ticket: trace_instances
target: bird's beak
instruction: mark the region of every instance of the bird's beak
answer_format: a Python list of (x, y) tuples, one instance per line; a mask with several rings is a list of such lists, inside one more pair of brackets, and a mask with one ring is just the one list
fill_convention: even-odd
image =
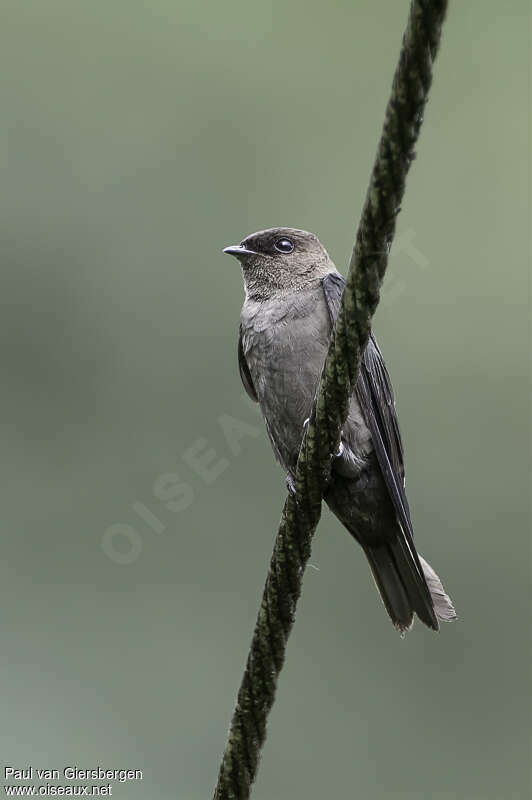
[(235, 246), (230, 246), (223, 249), (224, 253), (232, 255), (238, 258), (242, 256), (251, 255), (255, 255), (255, 252), (244, 247), (240, 245), (233, 245)]

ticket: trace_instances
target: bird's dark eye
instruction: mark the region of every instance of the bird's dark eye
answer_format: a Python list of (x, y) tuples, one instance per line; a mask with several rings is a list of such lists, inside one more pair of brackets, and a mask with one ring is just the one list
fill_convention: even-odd
[(291, 253), (294, 249), (294, 245), (292, 241), (286, 238), (281, 238), (275, 242), (274, 246), (277, 251), (284, 254)]

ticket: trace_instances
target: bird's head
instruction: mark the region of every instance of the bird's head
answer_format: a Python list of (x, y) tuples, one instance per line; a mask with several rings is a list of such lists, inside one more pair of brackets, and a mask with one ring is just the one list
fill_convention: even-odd
[(234, 256), (240, 261), (247, 295), (250, 299), (264, 300), (275, 294), (286, 294), (313, 285), (334, 268), (327, 252), (317, 237), (313, 234), (299, 229), (279, 227), (260, 231), (250, 234), (237, 245), (224, 248), (224, 252)]

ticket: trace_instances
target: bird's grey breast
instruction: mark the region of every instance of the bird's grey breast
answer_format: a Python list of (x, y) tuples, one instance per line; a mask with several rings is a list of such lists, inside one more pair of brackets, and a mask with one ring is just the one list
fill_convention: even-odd
[(241, 315), (242, 347), (264, 418), (275, 450), (286, 469), (292, 468), (296, 463), (305, 419), (309, 416), (317, 384), (326, 355), (330, 330), (330, 323), (321, 285), (280, 296), (274, 296), (265, 301), (258, 302), (247, 299), (243, 306)]

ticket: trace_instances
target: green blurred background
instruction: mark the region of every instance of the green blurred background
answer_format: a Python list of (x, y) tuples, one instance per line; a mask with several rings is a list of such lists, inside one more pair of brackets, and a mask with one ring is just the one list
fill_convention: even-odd
[[(234, 347), (243, 289), (237, 263), (220, 252), (252, 230), (282, 223), (316, 231), (344, 272), (370, 171), (408, 8), (408, 0), (171, 2), (167, 0), (3, 0), (0, 38), (1, 292), (2, 435), (1, 676), (2, 715), (0, 753), (9, 766), (138, 768), (144, 770), (143, 782), (113, 785), (116, 798), (200, 800), (211, 796), (285, 492), (258, 413), (243, 400)], [(527, 365), (528, 361), (528, 2), (452, 2), (426, 119), (398, 225), (398, 236), (375, 325), (395, 385), (407, 456), (408, 488), (420, 550), (442, 574), (461, 619), (435, 636), (419, 625), (402, 641), (389, 624), (360, 551), (327, 511), (319, 527), (282, 678), (254, 794), (255, 800), (362, 797), (371, 800), (518, 800), (530, 797), (530, 600)], [(231, 449), (219, 425), (229, 416), (249, 426), (238, 453)], [(192, 465), (193, 455), (214, 448), (217, 477), (208, 484)], [(180, 476), (177, 511), (163, 502), (167, 474)]]

